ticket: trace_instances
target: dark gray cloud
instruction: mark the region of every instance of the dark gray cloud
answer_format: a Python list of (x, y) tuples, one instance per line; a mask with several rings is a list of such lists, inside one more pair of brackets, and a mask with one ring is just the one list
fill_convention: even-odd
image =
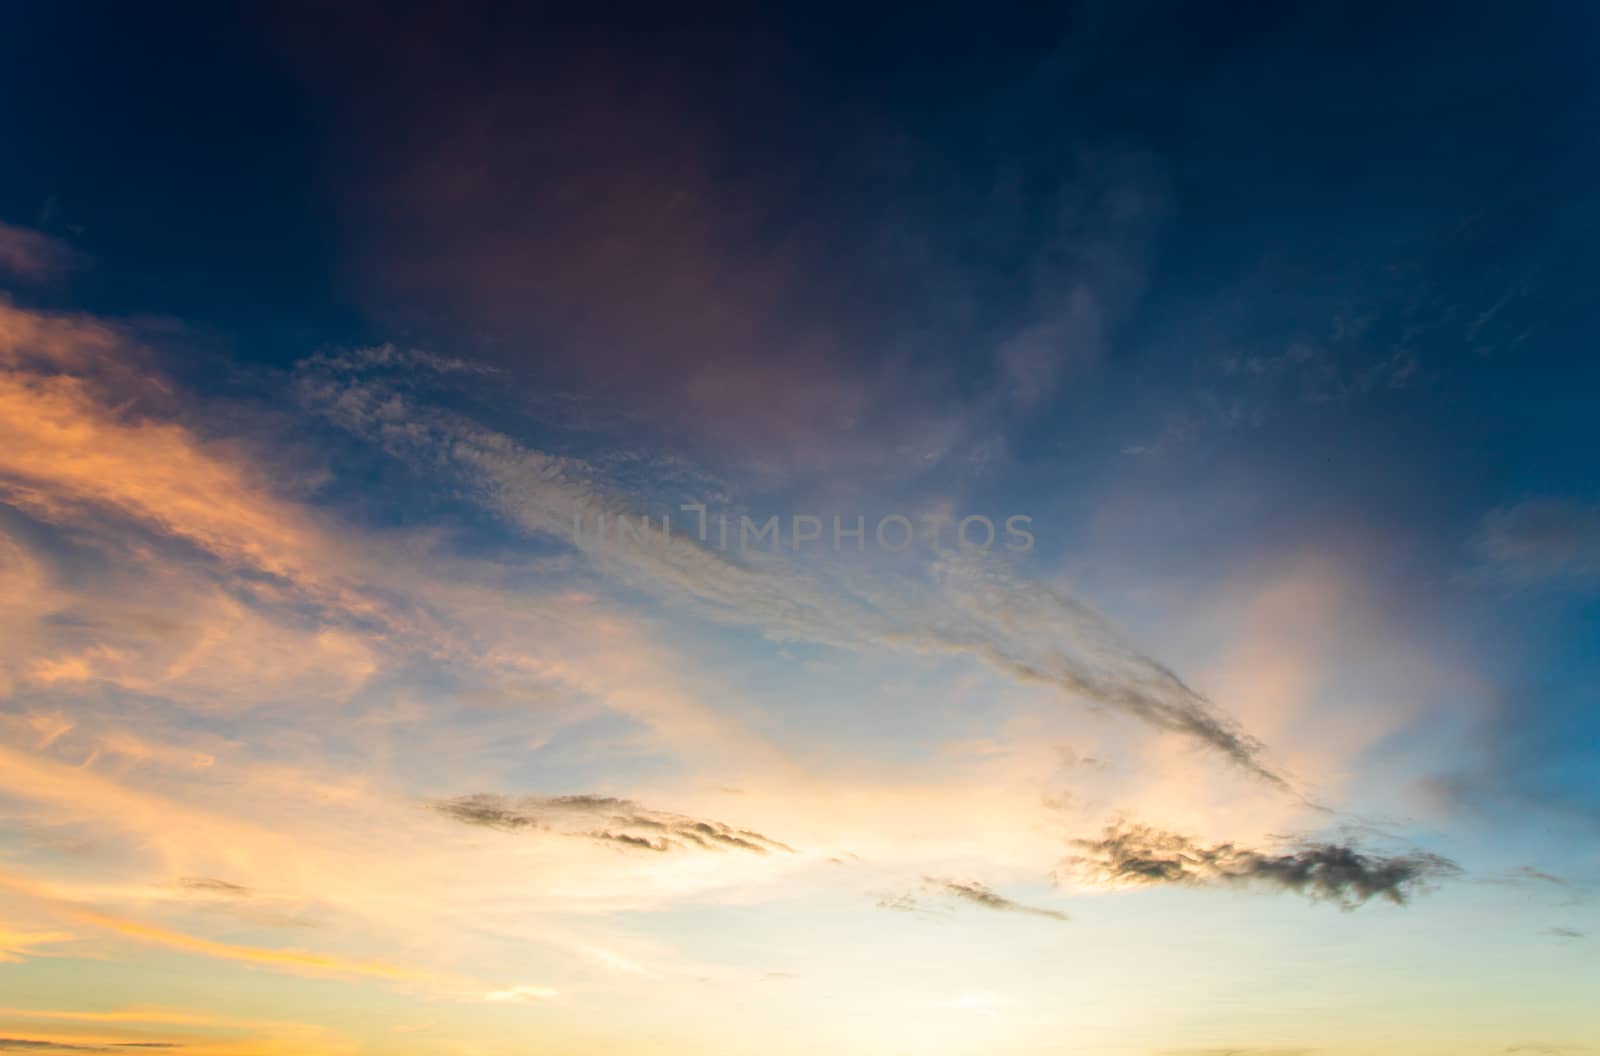
[(1574, 928), (1561, 926), (1548, 928), (1546, 933), (1555, 937), (1569, 939), (1581, 939), (1585, 937), (1585, 932)]
[(1062, 921), (1070, 919), (1067, 914), (1056, 910), (1023, 904), (1001, 895), (981, 883), (970, 881), (958, 881), (926, 876), (926, 881), (940, 890), (970, 904), (997, 911), (1037, 916)]
[(761, 834), (712, 821), (652, 809), (627, 799), (592, 795), (516, 798), (479, 793), (436, 802), (430, 805), (445, 816), (462, 823), (508, 831), (530, 830), (580, 837), (624, 848), (657, 852), (680, 850), (734, 850), (763, 855), (774, 852), (793, 853), (793, 848)]
[(1495, 510), (1484, 517), (1471, 544), (1489, 574), (1509, 582), (1575, 581), (1591, 583), (1600, 578), (1600, 507), (1562, 499), (1539, 499)]
[(1286, 852), (1267, 852), (1226, 843), (1203, 845), (1188, 837), (1139, 825), (1118, 824), (1108, 827), (1099, 839), (1074, 839), (1071, 843), (1085, 853), (1067, 859), (1067, 871), (1101, 880), (1124, 884), (1254, 884), (1288, 891), (1351, 908), (1379, 896), (1400, 905), (1430, 882), (1459, 874), (1459, 866), (1442, 856), (1416, 851), (1394, 856), (1367, 855), (1344, 843), (1308, 842)]

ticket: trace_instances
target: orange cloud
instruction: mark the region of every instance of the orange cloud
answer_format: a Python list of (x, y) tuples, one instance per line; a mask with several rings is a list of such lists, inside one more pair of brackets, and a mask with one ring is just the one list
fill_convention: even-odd
[(61, 898), (43, 886), (26, 878), (0, 873), (0, 887), (43, 902), (59, 915), (135, 941), (220, 959), (267, 966), (301, 974), (378, 979), (397, 982), (446, 983), (447, 977), (376, 960), (359, 960), (333, 954), (291, 949), (268, 948), (221, 942), (114, 915)]
[(337, 571), (348, 555), (302, 506), (274, 494), (261, 471), (231, 445), (206, 438), (181, 422), (141, 414), (131, 408), (142, 401), (170, 404), (172, 386), (137, 366), (142, 351), (127, 333), (93, 319), (22, 310), (0, 300), (0, 499), (47, 520), (65, 520), (83, 507), (106, 511), (197, 547), (232, 566), (273, 576), (316, 599), (362, 615), (377, 615), (377, 606), (352, 588)]
[(30, 956), (36, 955), (35, 947), (71, 941), (75, 938), (72, 934), (60, 931), (36, 931), (20, 930), (0, 922), (0, 963), (18, 963)]
[(128, 938), (186, 952), (228, 960), (264, 965), (305, 974), (361, 977), (403, 982), (441, 982), (445, 977), (375, 960), (356, 960), (336, 955), (299, 950), (266, 948), (219, 942), (87, 909), (74, 909), (69, 912), (73, 918)]
[[(0, 1007), (0, 1032), (50, 1044), (135, 1049), (164, 1045), (194, 1056), (323, 1056), (349, 1052), (353, 1046), (322, 1026), (292, 1022), (261, 1020), (158, 1007), (133, 1007), (107, 1010)], [(105, 1033), (106, 1028), (123, 1028), (120, 1034)]]
[[(316, 545), (314, 530), (294, 508), (276, 500), (248, 479), (242, 468), (212, 454), (192, 433), (177, 424), (127, 419), (99, 399), (84, 378), (13, 371), (0, 372), (0, 484), (14, 501), (47, 514), (64, 503), (87, 502), (106, 506), (194, 543), (223, 558), (293, 580), (314, 578), (304, 555)], [(18, 326), (22, 312), (0, 305), (0, 362), (15, 358), (15, 351), (31, 336), (45, 332), (60, 346), (71, 346), (67, 335), (86, 331), (72, 322), (63, 324), (66, 334), (52, 332), (35, 317)]]
[(203, 1014), (156, 1009), (143, 1009), (135, 1008), (106, 1011), (58, 1010), (12, 1008), (0, 1008), (0, 1019), (32, 1019), (73, 1022), (140, 1024), (204, 1025), (219, 1022), (215, 1017)]

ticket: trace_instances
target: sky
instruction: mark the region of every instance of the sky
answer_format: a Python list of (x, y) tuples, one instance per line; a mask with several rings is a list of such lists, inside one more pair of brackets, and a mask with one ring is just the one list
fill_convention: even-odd
[(1584, 3), (1367, 5), (1081, 3), (1052, 7), (770, 5), (743, 11), (619, 5), (111, 4), (0, 4), (0, 1052), (505, 1056), (512, 1054), (954, 1056), (1555, 1056), (1600, 1051), (1600, 444), (1594, 284), (1600, 273), (1600, 21)]

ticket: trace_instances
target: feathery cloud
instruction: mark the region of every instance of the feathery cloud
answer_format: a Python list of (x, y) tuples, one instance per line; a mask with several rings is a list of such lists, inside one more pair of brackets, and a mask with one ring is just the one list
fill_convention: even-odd
[(489, 794), (473, 794), (431, 804), (440, 814), (462, 823), (507, 831), (530, 830), (580, 837), (628, 848), (662, 852), (685, 849), (736, 850), (763, 855), (776, 851), (794, 853), (791, 847), (752, 831), (648, 808), (627, 799), (590, 795), (510, 798)]
[(313, 361), (301, 372), (301, 392), (308, 405), (402, 458), (453, 468), (476, 485), (482, 502), (528, 532), (554, 536), (582, 551), (604, 573), (627, 585), (653, 590), (678, 603), (688, 602), (715, 620), (760, 627), (770, 635), (852, 648), (866, 645), (977, 658), (1020, 682), (1045, 685), (1205, 744), (1243, 769), (1287, 791), (1290, 784), (1263, 759), (1263, 747), (1168, 668), (1134, 647), (1111, 623), (1081, 601), (1020, 578), (996, 562), (948, 555), (934, 566), (934, 580), (871, 585), (841, 575), (835, 583), (778, 563), (735, 560), (681, 534), (659, 535), (642, 544), (579, 529), (580, 525), (637, 513), (638, 498), (611, 487), (583, 460), (532, 450), (506, 436), (416, 402), (394, 385), (323, 369)]

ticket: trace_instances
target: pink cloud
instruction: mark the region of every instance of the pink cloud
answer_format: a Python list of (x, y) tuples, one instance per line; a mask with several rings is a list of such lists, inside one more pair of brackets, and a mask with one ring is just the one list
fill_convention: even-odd
[(79, 256), (68, 246), (56, 239), (39, 231), (0, 222), (0, 271), (31, 282), (54, 279), (74, 266)]

